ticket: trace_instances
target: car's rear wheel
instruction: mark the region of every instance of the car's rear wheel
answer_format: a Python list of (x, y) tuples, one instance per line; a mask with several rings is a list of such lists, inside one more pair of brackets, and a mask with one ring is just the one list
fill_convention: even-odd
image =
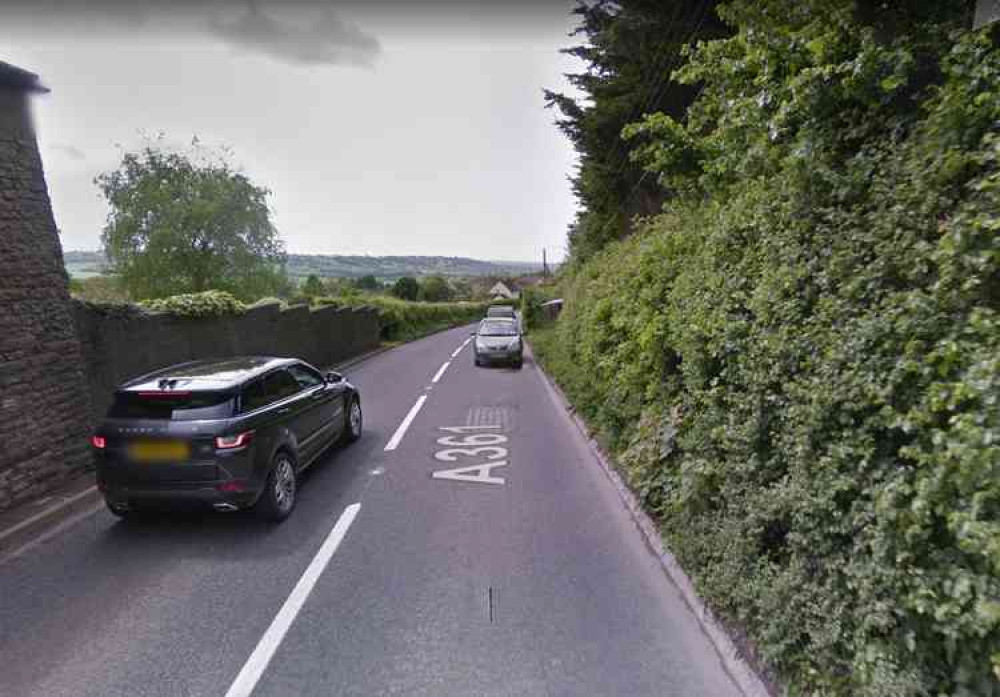
[(514, 361), (514, 367), (519, 370), (522, 369), (523, 365), (523, 359), (524, 358), (520, 357)]
[(123, 520), (135, 520), (143, 518), (147, 519), (152, 517), (153, 513), (150, 509), (134, 504), (125, 502), (116, 502), (105, 498), (105, 503), (108, 510), (117, 517)]
[(281, 522), (289, 516), (295, 505), (297, 498), (297, 480), (294, 461), (286, 451), (282, 450), (275, 455), (274, 461), (264, 489), (255, 507), (256, 512), (265, 519), (272, 522)]
[(135, 511), (126, 504), (125, 504), (105, 499), (107, 509), (114, 515), (122, 519), (128, 519), (134, 516)]
[(363, 427), (363, 413), (361, 408), (360, 401), (357, 397), (353, 397), (345, 417), (345, 427), (343, 433), (343, 439), (344, 443), (352, 443), (360, 439)]

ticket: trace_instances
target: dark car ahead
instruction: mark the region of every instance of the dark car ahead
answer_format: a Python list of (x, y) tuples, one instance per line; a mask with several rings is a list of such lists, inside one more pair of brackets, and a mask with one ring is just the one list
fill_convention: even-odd
[(187, 502), (227, 511), (253, 507), (269, 520), (280, 521), (289, 516), (295, 504), (298, 474), (336, 441), (352, 442), (361, 436), (362, 416), (359, 392), (338, 373), (323, 374), (305, 362), (288, 358), (243, 357), (192, 362), (166, 368), (128, 381), (118, 388), (106, 417), (92, 438), (99, 487), (112, 513), (124, 517), (148, 507)]
[(517, 320), (504, 318), (486, 318), (480, 322), (477, 330), (474, 334), (473, 350), (474, 364), (478, 366), (488, 363), (502, 362), (510, 364), (519, 369), (523, 366), (523, 344), (520, 330)]

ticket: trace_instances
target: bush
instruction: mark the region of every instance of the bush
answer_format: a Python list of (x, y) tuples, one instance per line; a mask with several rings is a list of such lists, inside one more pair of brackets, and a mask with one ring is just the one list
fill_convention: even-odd
[(530, 330), (535, 328), (542, 320), (542, 304), (547, 301), (554, 298), (552, 286), (528, 286), (523, 289), (521, 294), (520, 307), (522, 324), (525, 330)]
[(138, 304), (146, 309), (155, 312), (163, 312), (182, 317), (209, 317), (226, 315), (241, 314), (246, 311), (246, 306), (227, 292), (211, 290), (200, 293), (176, 295), (160, 299), (144, 301)]
[[(724, 618), (741, 626), (793, 695), (1000, 695), (1000, 222), (1000, 51), (983, 33), (947, 34), (948, 25), (898, 23), (891, 42), (856, 24), (845, 3), (811, 3), (801, 14), (774, 14), (748, 1), (729, 4), (726, 15), (745, 30), (733, 40), (703, 44), (687, 70), (705, 86), (690, 115), (683, 170), (657, 150), (657, 130), (667, 132), (675, 149), (678, 129), (650, 123), (646, 153), (678, 194), (665, 213), (645, 222), (634, 237), (611, 245), (566, 275), (566, 307), (554, 328), (533, 339), (537, 353), (615, 454), (626, 476), (704, 597)], [(775, 15), (795, 26), (774, 30)]]
[(393, 285), (391, 291), (392, 295), (402, 300), (415, 301), (418, 297), (420, 289), (418, 281), (414, 278), (410, 277), (400, 277)]

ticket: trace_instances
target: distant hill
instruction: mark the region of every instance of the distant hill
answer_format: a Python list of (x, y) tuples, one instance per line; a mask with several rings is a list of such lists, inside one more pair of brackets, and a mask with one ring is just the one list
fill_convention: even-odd
[[(361, 256), (289, 254), (287, 260), (287, 273), (294, 278), (304, 278), (311, 274), (323, 277), (338, 277), (355, 278), (371, 274), (382, 280), (390, 280), (405, 276), (421, 276), (436, 275), (456, 277), (495, 276), (517, 276), (541, 271), (541, 264), (528, 262), (479, 260), (461, 257), (423, 256)], [(74, 277), (83, 278), (104, 273), (104, 258), (100, 253), (89, 251), (66, 251), (64, 255), (65, 265), (69, 274)]]

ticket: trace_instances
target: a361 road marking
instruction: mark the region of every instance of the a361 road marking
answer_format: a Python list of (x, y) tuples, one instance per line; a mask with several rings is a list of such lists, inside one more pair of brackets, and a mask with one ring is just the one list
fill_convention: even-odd
[(456, 462), (461, 456), (476, 457), (485, 457), (486, 461), (478, 464), (436, 471), (432, 473), (431, 478), (473, 483), (505, 485), (505, 478), (491, 474), (494, 469), (507, 466), (508, 462), (504, 459), (508, 453), (507, 449), (498, 445), (508, 441), (507, 437), (499, 433), (467, 433), (471, 431), (493, 430), (501, 427), (492, 425), (490, 426), (466, 426), (442, 427), (438, 430), (467, 435), (453, 435), (439, 437), (436, 442), (440, 445), (451, 446), (437, 451), (434, 456), (437, 460), (444, 462)]

